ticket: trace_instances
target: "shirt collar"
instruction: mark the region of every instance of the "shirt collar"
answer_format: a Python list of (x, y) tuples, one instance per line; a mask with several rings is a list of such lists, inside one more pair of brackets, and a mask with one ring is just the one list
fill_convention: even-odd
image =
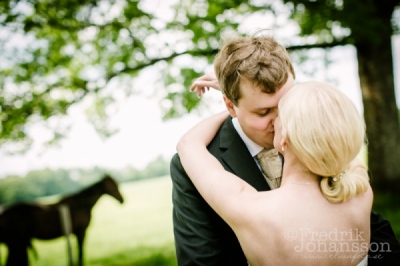
[(249, 138), (247, 136), (243, 131), (239, 122), (237, 118), (236, 117), (231, 119), (234, 127), (241, 138), (245, 144), (250, 153), (252, 157), (256, 156), (263, 148), (263, 147), (257, 144)]

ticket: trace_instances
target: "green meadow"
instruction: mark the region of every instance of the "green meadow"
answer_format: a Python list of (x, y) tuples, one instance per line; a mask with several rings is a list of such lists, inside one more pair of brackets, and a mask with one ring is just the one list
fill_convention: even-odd
[[(177, 265), (175, 254), (173, 238), (171, 193), (172, 185), (169, 176), (121, 184), (120, 189), (125, 199), (124, 203), (120, 204), (112, 197), (105, 195), (97, 202), (92, 211), (92, 220), (87, 232), (85, 243), (85, 266), (92, 266), (168, 266)], [(31, 266), (59, 266), (68, 265), (67, 256), (67, 245), (64, 237), (53, 240), (45, 241), (34, 240), (33, 244), (39, 256), (35, 258), (33, 251), (29, 252)], [(397, 205), (400, 196), (382, 195), (375, 195), (374, 210), (379, 212), (390, 221), (398, 239), (400, 236), (400, 214)], [(74, 257), (78, 256), (75, 237), (71, 235), (71, 241)], [(1, 245), (1, 265), (5, 265), (5, 259), (6, 251), (4, 245)]]
[[(177, 265), (175, 254), (173, 238), (171, 190), (172, 186), (170, 178), (166, 177), (156, 178), (121, 184), (120, 189), (125, 201), (122, 205), (113, 198), (107, 195), (102, 196), (92, 210), (92, 219), (85, 240), (84, 262), (88, 266), (101, 266), (111, 265), (115, 266), (142, 265)], [(57, 266), (68, 265), (67, 246), (66, 239), (62, 237), (57, 239), (44, 241), (34, 240), (33, 245), (38, 255), (36, 259), (33, 251), (29, 252), (30, 266)], [(77, 249), (75, 236), (70, 237), (74, 257), (77, 257)], [(6, 250), (2, 245), (1, 253), (2, 265), (4, 265)]]

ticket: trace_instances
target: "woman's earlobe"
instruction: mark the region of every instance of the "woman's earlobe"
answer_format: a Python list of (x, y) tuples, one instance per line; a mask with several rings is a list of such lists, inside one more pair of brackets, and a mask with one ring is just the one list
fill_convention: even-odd
[(283, 138), (281, 142), (282, 151), (286, 150), (285, 149), (285, 146), (288, 144), (286, 142)]

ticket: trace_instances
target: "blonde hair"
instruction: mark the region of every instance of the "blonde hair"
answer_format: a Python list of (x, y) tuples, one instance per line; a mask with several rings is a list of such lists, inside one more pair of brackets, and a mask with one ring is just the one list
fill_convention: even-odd
[(220, 84), (221, 91), (233, 104), (237, 105), (240, 98), (241, 98), (240, 85), (241, 78), (245, 78), (252, 82), (256, 85), (261, 88), (262, 92), (273, 94), (286, 83), (290, 72), (295, 77), (294, 69), (291, 63), (289, 55), (286, 49), (271, 37), (259, 35), (257, 31), (254, 35), (245, 37), (239, 36), (235, 36), (225, 40), (216, 57), (214, 63), (214, 67), (217, 78)]
[(331, 202), (343, 202), (350, 198), (365, 192), (369, 185), (365, 166), (356, 158), (362, 147), (365, 136), (365, 123), (352, 101), (340, 91), (326, 84), (318, 82), (307, 82), (294, 86), (280, 101), (278, 108), (282, 126), (282, 133), (286, 138), (288, 144), (299, 159), (310, 171), (321, 177), (320, 186), (325, 197)]

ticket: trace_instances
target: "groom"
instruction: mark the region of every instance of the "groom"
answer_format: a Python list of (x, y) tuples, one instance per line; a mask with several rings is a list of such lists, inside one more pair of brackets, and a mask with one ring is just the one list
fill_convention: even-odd
[[(224, 123), (208, 147), (209, 151), (221, 162), (225, 169), (239, 176), (259, 191), (265, 191), (271, 189), (266, 179), (260, 170), (255, 157), (263, 148), (273, 148), (274, 127), (273, 122), (276, 116), (277, 106), (280, 99), (287, 90), (294, 85), (294, 71), (288, 54), (285, 48), (269, 37), (248, 37), (233, 39), (222, 48), (215, 60), (215, 71), (220, 82), (225, 104), (231, 116)], [(199, 194), (183, 169), (177, 154), (171, 160), (171, 176), (173, 183), (173, 222), (177, 257), (179, 265), (247, 265), (247, 261), (235, 235), (228, 225), (212, 210)], [(261, 98), (254, 94), (254, 83), (261, 85), (265, 90)]]
[[(295, 74), (287, 50), (270, 37), (258, 36), (250, 37), (237, 37), (225, 43), (215, 59), (214, 65), (219, 84), (213, 76), (204, 76), (198, 79), (198, 84), (200, 90), (207, 86), (221, 89), (226, 107), (231, 116), (226, 120), (208, 147), (209, 151), (220, 161), (224, 168), (240, 177), (259, 191), (266, 191), (275, 188), (275, 184), (262, 169), (257, 159), (258, 155), (264, 148), (273, 149), (274, 126), (273, 122), (277, 115), (277, 106), (280, 99), (294, 84)], [(235, 235), (228, 225), (216, 214), (200, 195), (188, 177), (182, 166), (177, 153), (171, 160), (171, 176), (173, 184), (173, 217), (176, 254), (179, 265), (248, 265), (245, 256)], [(389, 223), (381, 217), (373, 215), (377, 220), (377, 228), (371, 230), (372, 242), (375, 235), (379, 236), (379, 241), (393, 242), (393, 249), (398, 241), (395, 239)], [(396, 265), (382, 259), (388, 259), (389, 255), (386, 252), (377, 265)], [(262, 91), (255, 91), (262, 87)]]

